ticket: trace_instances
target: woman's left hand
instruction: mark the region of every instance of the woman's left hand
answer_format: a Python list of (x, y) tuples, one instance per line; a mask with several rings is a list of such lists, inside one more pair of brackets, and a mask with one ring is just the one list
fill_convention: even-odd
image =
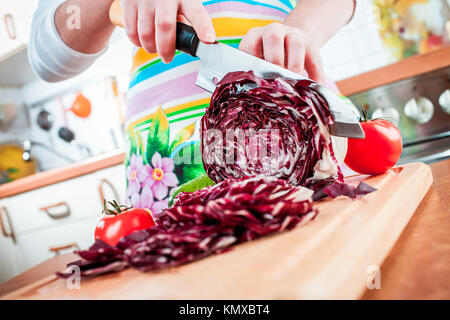
[(251, 29), (241, 41), (239, 49), (253, 55), (272, 63), (283, 67), (300, 74), (306, 71), (311, 79), (317, 82), (325, 84), (325, 74), (322, 65), (318, 46), (316, 46), (313, 40), (313, 34), (305, 32), (298, 28), (292, 27), (279, 23), (273, 23), (263, 27), (258, 27)]

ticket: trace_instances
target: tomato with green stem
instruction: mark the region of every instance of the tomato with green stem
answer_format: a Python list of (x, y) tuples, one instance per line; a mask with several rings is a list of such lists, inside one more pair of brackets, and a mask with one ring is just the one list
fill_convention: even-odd
[(378, 119), (368, 120), (366, 110), (363, 110), (363, 118), (360, 123), (365, 134), (365, 139), (360, 139), (348, 138), (348, 149), (346, 157), (344, 161), (349, 168), (359, 173), (372, 175), (384, 173), (395, 165), (401, 156), (402, 150), (402, 137), (398, 128), (390, 121), (383, 119)]
[[(108, 202), (108, 204), (105, 200), (103, 213), (106, 215), (100, 220), (95, 229), (95, 239), (98, 239), (112, 246), (115, 246), (121, 238), (130, 234), (135, 231), (148, 229), (156, 225), (149, 209), (142, 209), (124, 206), (125, 205), (119, 205), (116, 201)], [(113, 209), (108, 209), (107, 204), (113, 207)]]

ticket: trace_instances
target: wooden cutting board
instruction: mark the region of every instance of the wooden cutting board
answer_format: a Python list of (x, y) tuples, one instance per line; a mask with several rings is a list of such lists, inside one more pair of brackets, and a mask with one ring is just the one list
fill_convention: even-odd
[[(356, 200), (346, 198), (330, 199), (318, 203), (319, 215), (312, 221), (291, 231), (273, 235), (259, 240), (239, 245), (229, 252), (180, 267), (158, 272), (143, 273), (132, 269), (83, 281), (80, 289), (67, 289), (66, 282), (53, 276), (41, 280), (2, 297), (8, 299), (16, 298), (21, 299), (356, 299), (365, 291), (368, 282), (373, 284), (371, 272), (381, 265), (410, 219), (431, 185), (433, 180), (430, 168), (422, 163), (413, 163), (398, 167), (382, 175), (371, 177), (359, 175), (347, 178), (347, 182), (356, 183), (362, 179), (379, 190)], [(382, 288), (384, 274), (380, 274), (379, 279)]]

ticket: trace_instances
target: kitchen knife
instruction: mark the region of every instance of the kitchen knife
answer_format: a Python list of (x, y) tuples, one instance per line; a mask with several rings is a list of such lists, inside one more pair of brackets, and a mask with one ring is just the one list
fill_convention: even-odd
[[(324, 86), (320, 85), (305, 77), (234, 48), (230, 46), (217, 42), (213, 44), (206, 44), (200, 41), (194, 29), (187, 25), (177, 22), (176, 49), (184, 52), (200, 59), (200, 68), (197, 79), (196, 84), (200, 87), (210, 92), (214, 92), (216, 85), (227, 73), (235, 71), (253, 71), (254, 74), (262, 78), (288, 78), (296, 80), (305, 79), (312, 81), (313, 85), (318, 92), (327, 100), (334, 122), (330, 129), (332, 135), (345, 137), (358, 138), (364, 138), (364, 133), (358, 119), (359, 112), (349, 99), (339, 96)], [(123, 26), (123, 20), (120, 6), (120, 2), (116, 0), (113, 4), (110, 11), (110, 19), (116, 25)]]

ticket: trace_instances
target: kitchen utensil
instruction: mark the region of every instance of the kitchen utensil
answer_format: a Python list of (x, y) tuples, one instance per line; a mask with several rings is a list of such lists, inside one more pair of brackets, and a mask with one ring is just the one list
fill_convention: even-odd
[[(358, 175), (347, 179), (351, 184), (363, 180), (379, 190), (358, 199), (341, 198), (324, 200), (316, 204), (319, 214), (314, 220), (288, 231), (239, 245), (228, 252), (212, 256), (184, 266), (146, 273), (131, 269), (121, 272), (84, 281), (79, 291), (67, 289), (66, 280), (53, 278), (42, 280), (2, 297), (4, 299), (92, 299), (197, 299), (358, 299), (369, 285), (373, 286), (374, 277), (430, 187), (433, 179), (430, 168), (422, 163), (412, 163), (395, 168), (384, 174), (371, 177)], [(381, 273), (381, 287), (383, 288), (383, 273)]]
[[(308, 78), (263, 60), (227, 45), (217, 42), (213, 44), (205, 44), (200, 41), (193, 28), (182, 23), (178, 22), (177, 25), (176, 48), (177, 49), (200, 59), (200, 68), (197, 79), (196, 84), (207, 91), (214, 92), (216, 85), (227, 73), (235, 71), (253, 71), (255, 75), (264, 78), (277, 78), (279, 77), (299, 80)], [(310, 80), (317, 91), (327, 100), (332, 114), (334, 118), (334, 122), (330, 129), (332, 135), (339, 136), (357, 138), (364, 138), (364, 133), (359, 122), (357, 114), (357, 110), (349, 100), (339, 96), (327, 88)], [(123, 21), (122, 10), (120, 6), (120, 1), (116, 0), (111, 7), (110, 16), (112, 23), (119, 26), (123, 26)]]
[(68, 123), (66, 115), (66, 109), (63, 102), (61, 97), (58, 96), (57, 99), (60, 109), (63, 115), (63, 125), (58, 131), (58, 136), (65, 141), (69, 143), (71, 143), (75, 138), (75, 133), (68, 127)]
[(30, 156), (30, 157), (26, 162), (22, 157), (25, 151), (23, 148), (18, 145), (10, 143), (0, 145), (0, 184), (8, 182), (27, 176), (31, 175), (37, 172), (37, 164), (34, 158)]
[(73, 131), (66, 127), (61, 127), (58, 132), (58, 136), (65, 141), (69, 143), (71, 143), (75, 138), (75, 134)]
[(46, 131), (48, 131), (52, 128), (54, 119), (53, 118), (52, 114), (45, 110), (41, 110), (43, 111), (40, 111), (37, 118), (37, 122), (40, 128)]
[(92, 108), (90, 100), (84, 96), (81, 92), (79, 92), (73, 102), (71, 107), (66, 111), (71, 111), (77, 116), (81, 118), (88, 118), (91, 113)]

